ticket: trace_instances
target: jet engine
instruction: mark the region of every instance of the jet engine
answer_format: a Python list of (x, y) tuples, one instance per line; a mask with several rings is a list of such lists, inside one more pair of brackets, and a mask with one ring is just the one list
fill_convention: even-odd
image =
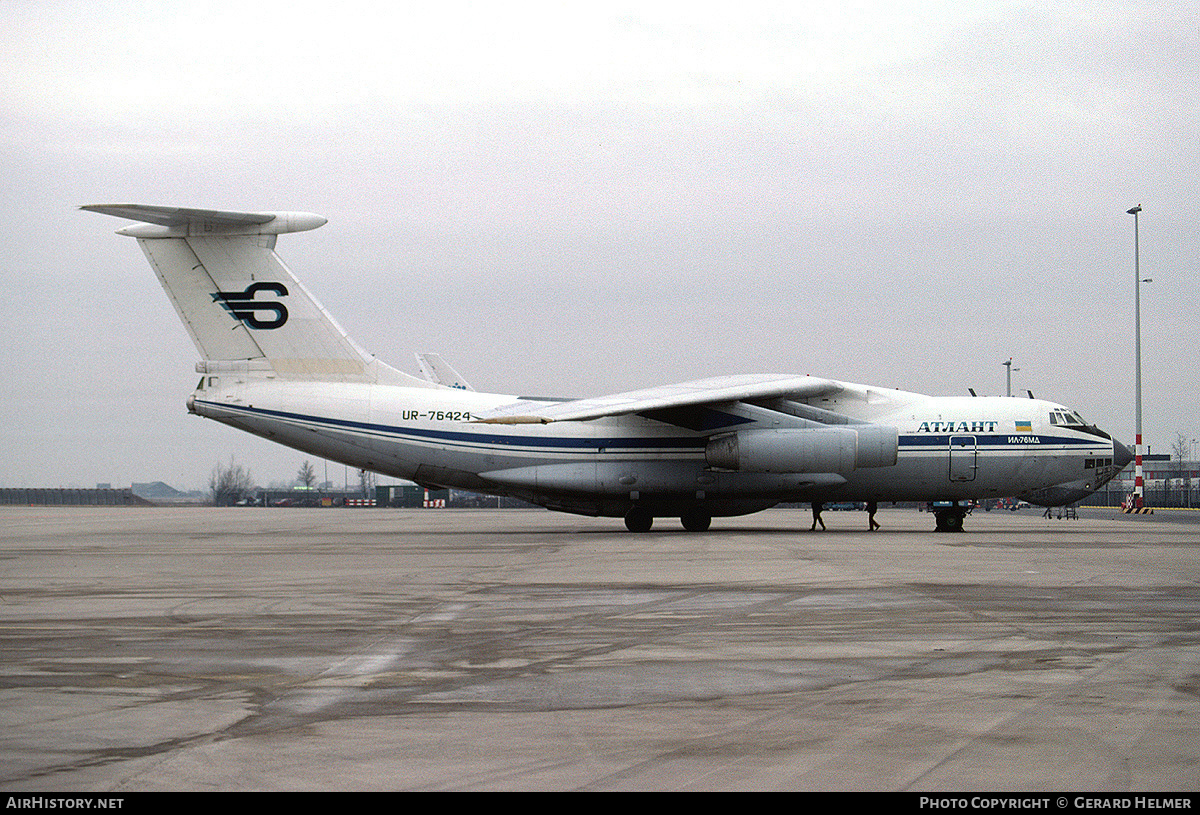
[(856, 469), (893, 466), (897, 463), (898, 433), (897, 428), (875, 425), (861, 425), (803, 429), (776, 429), (750, 430), (711, 438), (706, 447), (706, 460), (710, 467), (748, 472), (775, 473), (846, 473)]

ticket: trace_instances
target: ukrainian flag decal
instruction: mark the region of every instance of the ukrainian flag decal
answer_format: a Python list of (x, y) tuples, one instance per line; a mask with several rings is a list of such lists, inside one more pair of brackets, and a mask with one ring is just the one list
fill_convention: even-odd
[(1032, 432), (1032, 428), (1031, 421), (1015, 421), (1016, 432)]

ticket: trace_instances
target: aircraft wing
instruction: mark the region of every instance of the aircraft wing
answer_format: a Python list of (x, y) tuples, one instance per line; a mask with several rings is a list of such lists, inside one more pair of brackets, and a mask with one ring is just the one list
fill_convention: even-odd
[(607, 396), (552, 403), (521, 401), (480, 414), (476, 422), (513, 424), (587, 420), (663, 409), (785, 397), (800, 399), (841, 392), (844, 388), (840, 383), (822, 378), (775, 375), (747, 375), (718, 377), (615, 394)]

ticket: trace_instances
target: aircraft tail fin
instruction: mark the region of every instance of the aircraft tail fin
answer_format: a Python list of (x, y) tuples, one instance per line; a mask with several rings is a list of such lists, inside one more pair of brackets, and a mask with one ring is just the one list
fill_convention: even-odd
[(360, 348), (290, 271), (274, 250), (278, 234), (316, 229), (327, 219), (308, 213), (284, 212), (249, 213), (125, 204), (87, 205), (80, 209), (143, 222), (118, 230), (118, 234), (136, 238), (208, 367), (246, 366), (247, 370), (271, 370), (278, 378), (320, 381), (379, 382), (430, 387), (429, 383), (391, 368)]

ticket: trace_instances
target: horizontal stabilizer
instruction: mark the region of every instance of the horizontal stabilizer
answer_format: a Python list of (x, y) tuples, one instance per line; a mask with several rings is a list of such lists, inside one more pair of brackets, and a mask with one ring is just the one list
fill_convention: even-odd
[(328, 219), (312, 213), (296, 212), (240, 212), (130, 204), (83, 205), (80, 209), (141, 222), (152, 226), (132, 226), (119, 230), (118, 234), (141, 238), (156, 238), (225, 235), (275, 235), (314, 229), (326, 224)]

